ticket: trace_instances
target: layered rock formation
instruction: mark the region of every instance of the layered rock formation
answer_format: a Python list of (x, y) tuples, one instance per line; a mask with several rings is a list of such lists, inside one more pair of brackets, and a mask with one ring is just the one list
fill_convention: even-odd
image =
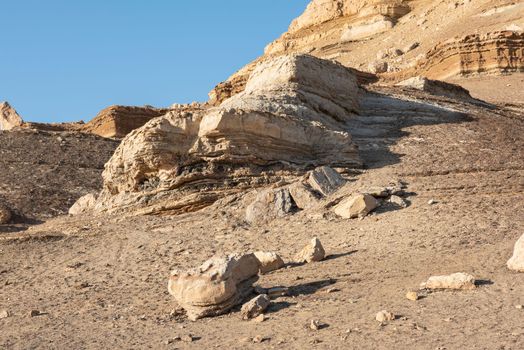
[(163, 115), (167, 113), (170, 109), (160, 109), (147, 106), (143, 107), (125, 106), (110, 106), (99, 113), (96, 117), (81, 128), (81, 131), (92, 133), (100, 136), (112, 138), (122, 138), (132, 131), (142, 126), (152, 119)]
[[(228, 80), (217, 85), (210, 94), (210, 102), (215, 105), (236, 94), (242, 92), (251, 73), (256, 65), (265, 60), (272, 59), (277, 56), (295, 53), (306, 53), (324, 59), (333, 59), (348, 67), (369, 72), (368, 74), (358, 73), (361, 83), (375, 82), (377, 78), (385, 82), (399, 82), (415, 76), (422, 76), (440, 80), (482, 74), (504, 74), (522, 72), (523, 33), (520, 24), (524, 15), (524, 6), (512, 6), (509, 1), (500, 0), (495, 4), (489, 0), (469, 1), (442, 1), (360, 0), (356, 1), (342, 0), (313, 0), (303, 14), (292, 22), (287, 32), (266, 47), (264, 55), (232, 75)], [(495, 5), (513, 11), (504, 10), (505, 16), (488, 15)], [(464, 18), (470, 19), (464, 24)]]
[(524, 72), (524, 32), (506, 31), (483, 34), (479, 34), (469, 35), (459, 39), (454, 38), (437, 45), (426, 54), (426, 59), (420, 62), (416, 69), (418, 72), (422, 72), (427, 77), (440, 80), (459, 75), (464, 76), (485, 73), (497, 73), (502, 74), (520, 72)]
[(0, 102), (0, 131), (5, 130), (10, 130), (14, 128), (22, 125), (23, 121), (14, 108), (10, 106), (9, 102)]
[(357, 80), (353, 72), (338, 64), (306, 55), (290, 55), (263, 62), (257, 66), (249, 78), (244, 91), (225, 101), (218, 107), (187, 112), (172, 111), (165, 116), (151, 121), (126, 137), (106, 166), (104, 173), (104, 189), (98, 207), (105, 208), (135, 203), (147, 193), (147, 201), (165, 197), (168, 191), (179, 199), (183, 191), (204, 191), (209, 195), (213, 189), (254, 187), (264, 183), (275, 182), (288, 175), (302, 174), (309, 169), (324, 165), (343, 167), (354, 167), (360, 164), (358, 152), (344, 126), (359, 109)]

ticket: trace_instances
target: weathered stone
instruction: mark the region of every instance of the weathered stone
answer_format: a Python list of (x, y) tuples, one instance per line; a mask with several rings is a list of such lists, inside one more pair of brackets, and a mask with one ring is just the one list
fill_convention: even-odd
[(10, 208), (6, 205), (0, 202), (0, 225), (4, 224), (8, 224), (11, 221), (12, 217), (12, 212)]
[(369, 21), (367, 20), (363, 22), (352, 23), (351, 25), (342, 32), (341, 39), (342, 42), (360, 40), (386, 31), (394, 27), (394, 23), (390, 18), (383, 16), (378, 16)]
[(250, 223), (254, 223), (272, 219), (285, 216), (293, 211), (295, 204), (290, 194), (288, 189), (284, 188), (274, 190), (272, 189), (263, 191), (258, 194), (254, 202), (249, 205), (246, 210), (246, 220)]
[(415, 291), (411, 291), (406, 293), (406, 298), (412, 301), (417, 301), (419, 298), (418, 292)]
[(467, 290), (471, 290), (476, 288), (476, 281), (474, 277), (468, 274), (464, 273), (455, 273), (455, 274), (440, 276), (434, 276), (430, 277), (427, 281), (421, 284), (421, 289), (444, 289)]
[(393, 195), (389, 198), (389, 202), (402, 208), (406, 208), (408, 207), (408, 203), (402, 198), (398, 196), (394, 195)]
[(241, 313), (242, 319), (246, 320), (254, 318), (262, 314), (267, 308), (270, 304), (270, 300), (267, 294), (259, 295), (243, 305), (241, 309)]
[(383, 187), (375, 186), (373, 186), (360, 191), (363, 194), (367, 194), (377, 198), (384, 198), (389, 197), (390, 193), (387, 188)]
[(384, 322), (391, 321), (395, 320), (396, 316), (392, 313), (385, 310), (378, 312), (375, 317), (378, 322)]
[(325, 257), (325, 251), (319, 239), (317, 238), (313, 238), (296, 256), (294, 260), (297, 263), (301, 263), (308, 262), (306, 263), (314, 262), (322, 261)]
[(96, 203), (96, 197), (94, 194), (90, 193), (78, 199), (69, 210), (69, 214), (72, 215), (78, 215), (86, 212), (93, 209)]
[(327, 196), (331, 194), (344, 185), (346, 181), (340, 174), (333, 169), (327, 166), (323, 166), (316, 169), (309, 174), (308, 181), (309, 185), (315, 190), (322, 194), (322, 195)]
[(260, 268), (260, 273), (264, 274), (272, 271), (277, 270), (285, 266), (285, 264), (281, 257), (277, 254), (273, 252), (259, 252), (261, 251), (253, 253), (258, 260)]
[(214, 316), (225, 313), (235, 306), (241, 303), (252, 290), (252, 283), (256, 281), (259, 268), (259, 262), (253, 254), (240, 255), (232, 255), (224, 258), (216, 257), (205, 262), (198, 268), (184, 272), (173, 271), (169, 281), (168, 289), (180, 306), (184, 308), (192, 321), (203, 317)]
[(8, 318), (10, 315), (8, 311), (6, 310), (0, 310), (0, 319)]
[(379, 206), (378, 202), (373, 196), (366, 194), (358, 194), (342, 200), (339, 204), (334, 207), (334, 212), (339, 216), (345, 218), (355, 218), (364, 217)]
[(368, 69), (371, 73), (378, 74), (384, 73), (388, 71), (389, 65), (387, 62), (383, 61), (376, 61), (374, 62), (373, 62), (368, 65)]
[(10, 106), (8, 102), (0, 102), (0, 131), (8, 130), (12, 130), (14, 128), (22, 125), (23, 121), (14, 108)]
[(431, 94), (435, 95), (451, 97), (456, 98), (461, 98), (467, 100), (471, 100), (473, 99), (470, 94), (469, 91), (458, 85), (442, 81), (435, 80), (431, 80), (420, 76), (416, 76), (403, 81), (396, 85), (399, 86), (425, 91)]
[(314, 206), (318, 203), (319, 199), (317, 195), (312, 191), (310, 187), (301, 182), (296, 182), (289, 186), (289, 191), (296, 205), (300, 209), (308, 209)]
[[(183, 211), (184, 202), (180, 197), (190, 191), (202, 194), (199, 189), (211, 187), (218, 190), (235, 186), (244, 188), (261, 186), (259, 180), (263, 179), (265, 183), (276, 183), (286, 176), (302, 175), (312, 166), (330, 165), (344, 167), (353, 167), (361, 164), (356, 146), (352, 142), (346, 124), (359, 109), (359, 92), (356, 77), (352, 70), (337, 63), (306, 55), (287, 55), (260, 62), (252, 72), (244, 90), (221, 103), (218, 107), (187, 112), (173, 111), (162, 117), (154, 119), (132, 132), (123, 140), (104, 170), (104, 189), (97, 202), (97, 211), (116, 210), (120, 207), (149, 206), (161, 200)], [(194, 207), (201, 208), (213, 203), (211, 194), (201, 203), (190, 202)]]
[(512, 270), (520, 272), (524, 272), (524, 235), (520, 237), (520, 238), (516, 243), (514, 249), (513, 255), (507, 263), (508, 268)]

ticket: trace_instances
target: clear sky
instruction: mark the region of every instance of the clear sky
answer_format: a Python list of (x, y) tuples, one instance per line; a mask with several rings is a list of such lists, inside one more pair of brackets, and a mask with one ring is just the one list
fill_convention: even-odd
[(261, 54), (265, 46), (286, 31), (292, 19), (302, 13), (309, 0), (47, 0), (0, 0), (1, 9), (0, 90), (0, 101), (7, 99), (26, 121), (58, 122), (91, 119), (102, 109), (112, 104), (167, 106), (172, 104), (206, 100), (208, 92), (218, 83)]

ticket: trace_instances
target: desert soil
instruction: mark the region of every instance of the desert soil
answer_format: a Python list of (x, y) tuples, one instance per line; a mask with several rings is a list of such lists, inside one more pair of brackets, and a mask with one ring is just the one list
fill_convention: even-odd
[[(371, 185), (379, 185), (398, 180), (406, 183), (410, 207), (401, 210), (385, 206), (362, 220), (341, 220), (322, 207), (256, 226), (245, 224), (239, 198), (229, 197), (199, 212), (175, 216), (100, 216), (58, 217), (19, 233), (8, 232), (0, 234), (0, 310), (7, 310), (11, 316), (0, 320), (0, 349), (102, 349), (115, 348), (138, 349), (250, 349), (524, 349), (523, 310), (515, 306), (524, 304), (524, 275), (509, 271), (505, 266), (515, 242), (524, 232), (524, 114), (499, 112), (471, 105), (476, 117), (461, 114), (428, 123), (413, 115), (399, 116), (384, 135), (355, 137), (367, 167), (349, 176), (350, 183), (337, 196)], [(309, 240), (315, 236), (320, 238), (329, 256), (325, 261), (282, 269), (260, 277), (257, 284), (264, 287), (287, 286), (291, 295), (274, 299), (264, 322), (242, 321), (237, 311), (223, 316), (192, 322), (177, 311), (177, 305), (166, 290), (170, 270), (194, 267), (215, 254), (260, 250), (276, 251), (288, 260)], [(430, 292), (417, 302), (405, 299), (406, 291), (417, 289), (430, 275), (469, 272), (481, 282), (476, 291)], [(375, 321), (375, 313), (385, 309), (397, 315), (397, 320), (383, 324)], [(319, 330), (311, 330), (308, 325), (313, 318), (326, 325)], [(176, 336), (194, 335), (193, 342), (175, 341)], [(264, 340), (260, 343), (251, 342), (256, 335)], [(31, 310), (37, 310), (41, 314), (31, 317)]]

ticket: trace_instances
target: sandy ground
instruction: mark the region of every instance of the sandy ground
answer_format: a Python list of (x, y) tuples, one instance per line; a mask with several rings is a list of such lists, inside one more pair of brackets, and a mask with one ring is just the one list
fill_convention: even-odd
[[(20, 233), (0, 234), (0, 310), (7, 310), (11, 316), (0, 320), (0, 349), (100, 349), (115, 348), (138, 349), (266, 349), (524, 349), (523, 310), (515, 307), (524, 304), (524, 275), (509, 271), (505, 266), (515, 242), (524, 232), (524, 116), (504, 114), (470, 105), (471, 115), (443, 114), (443, 119), (431, 122), (399, 112), (391, 127), (381, 134), (364, 130), (365, 120), (355, 121), (361, 134), (355, 137), (368, 167), (348, 178), (349, 184), (335, 195), (340, 197), (362, 187), (400, 180), (407, 184), (409, 207), (402, 210), (386, 206), (362, 220), (345, 220), (336, 217), (323, 206), (258, 226), (250, 226), (244, 222), (241, 198), (217, 204), (197, 213), (163, 217), (59, 217)], [(194, 267), (215, 254), (272, 249), (288, 260), (314, 235), (321, 239), (329, 256), (325, 261), (280, 270), (261, 277), (257, 284), (264, 287), (285, 286), (290, 288), (289, 296), (274, 299), (264, 322), (242, 321), (238, 312), (193, 322), (178, 312), (176, 303), (167, 292), (167, 280), (171, 269)], [(433, 292), (417, 301), (406, 300), (405, 292), (416, 288), (430, 276), (455, 272), (471, 273), (482, 282), (475, 291)], [(385, 309), (398, 315), (396, 320), (382, 325), (375, 320), (375, 313)], [(315, 332), (308, 327), (312, 319), (320, 320), (326, 326)], [(176, 336), (194, 335), (194, 342), (172, 341)], [(256, 335), (264, 339), (262, 343), (252, 343)], [(42, 315), (31, 317), (31, 310), (38, 310)], [(437, 204), (427, 204), (433, 198)]]

